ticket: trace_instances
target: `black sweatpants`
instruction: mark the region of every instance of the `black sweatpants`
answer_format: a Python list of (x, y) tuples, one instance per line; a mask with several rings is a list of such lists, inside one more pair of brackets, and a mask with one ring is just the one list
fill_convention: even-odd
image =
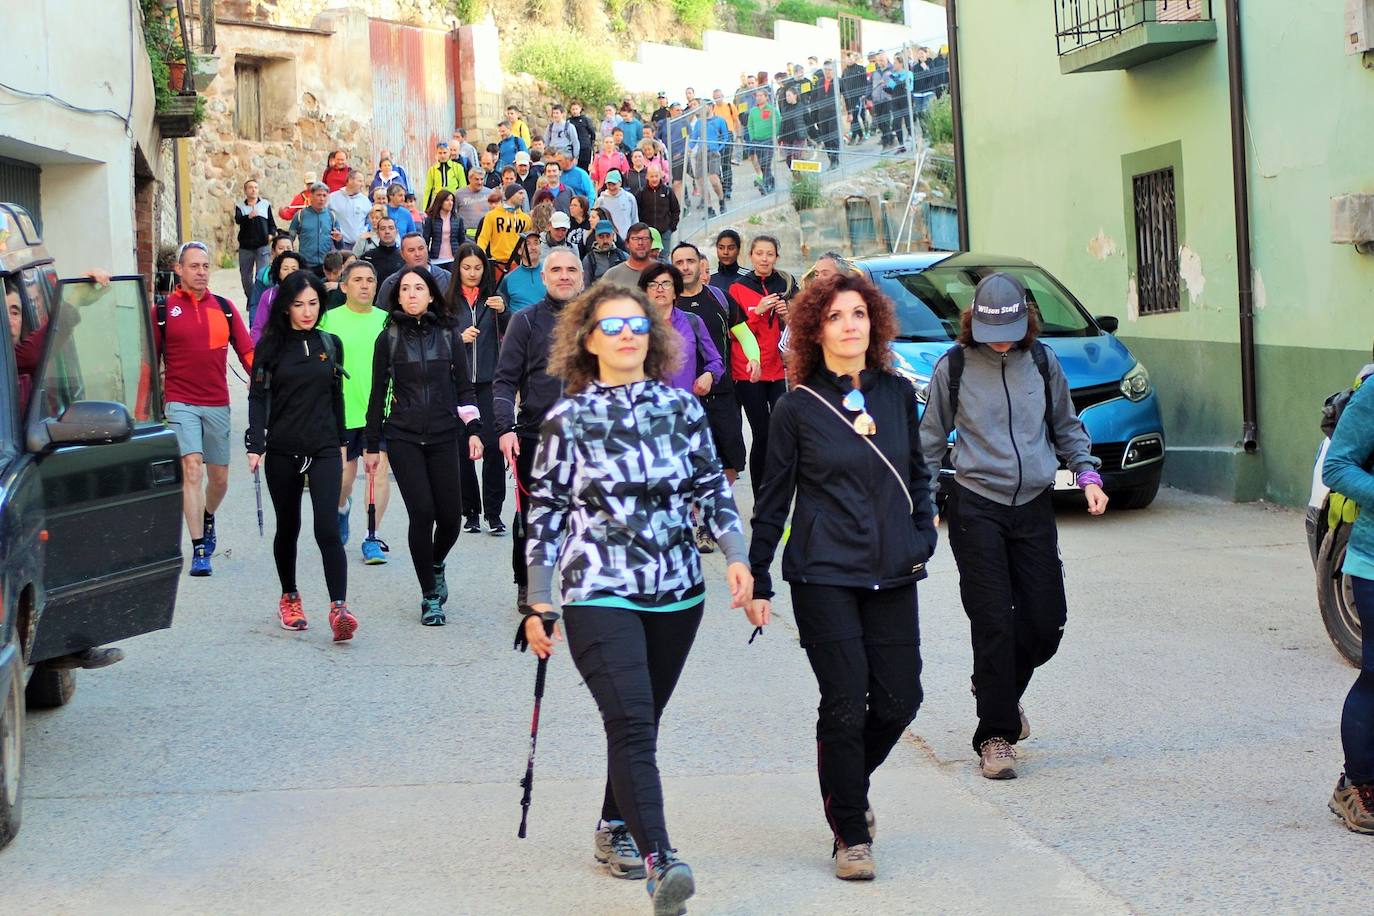
[(784, 380), (758, 382), (735, 381), (736, 397), (743, 409), (752, 433), (752, 443), (749, 456), (749, 470), (753, 491), (756, 497), (763, 478), (767, 455), (768, 435), (772, 409), (785, 392), (786, 384)]
[(656, 756), (659, 723), (691, 649), (703, 612), (704, 601), (686, 610), (667, 612), (645, 612), (595, 605), (572, 605), (564, 607), (564, 622), (573, 661), (594, 698), (602, 716), (607, 739), (608, 775), (601, 816), (605, 820), (624, 820), (643, 855), (672, 849), (665, 823), (663, 795)]
[(1051, 489), (1022, 506), (1003, 506), (956, 484), (944, 510), (950, 525), (949, 541), (959, 569), (961, 598), (970, 623), (974, 661), (973, 677), (979, 722), (971, 741), (976, 752), (988, 738), (999, 737), (1015, 744), (1021, 731), (1017, 705), (1035, 670), (1056, 655), (1067, 619), (1063, 568), (1060, 560)]
[(539, 440), (521, 436), (519, 440), (520, 452), (516, 460), (516, 486), (524, 488), (517, 501), (519, 509), (512, 527), (512, 563), (514, 582), (517, 586), (523, 587), (527, 584), (526, 539), (523, 534), (529, 510), (528, 493), (533, 463)]
[(505, 496), (505, 464), (498, 447), (493, 418), (492, 382), (475, 383), (477, 404), (481, 412), (483, 433), (481, 437), (483, 445), (481, 484), (479, 492), (476, 464), (468, 457), (467, 436), (461, 436), (459, 442), (459, 458), (461, 473), (463, 516), (485, 515), (488, 520), (500, 518)]
[[(459, 483), (458, 443), (454, 439), (423, 445), (392, 438), (388, 440), (389, 460), (409, 517), (408, 542), (418, 582), (424, 596), (434, 595), (436, 587), (433, 565), (442, 563), (457, 540), (461, 529), (461, 497)], [(467, 447), (465, 436), (461, 447)]]
[(816, 731), (819, 784), (825, 815), (835, 837), (847, 847), (871, 841), (865, 818), (871, 774), (881, 765), (916, 715), (922, 700), (917, 591), (914, 584), (893, 589), (874, 590), (792, 583), (793, 608), (801, 640), (821, 690)]
[(342, 477), (342, 459), (338, 447), (332, 447), (311, 458), (268, 452), (263, 463), (263, 470), (277, 522), (273, 543), (274, 558), (283, 594), (297, 592), (297, 544), (302, 522), (301, 504), (306, 477), (310, 483), (314, 536), (322, 557), (326, 583), (331, 601), (346, 601), (347, 583), (347, 563), (339, 532), (337, 503)]

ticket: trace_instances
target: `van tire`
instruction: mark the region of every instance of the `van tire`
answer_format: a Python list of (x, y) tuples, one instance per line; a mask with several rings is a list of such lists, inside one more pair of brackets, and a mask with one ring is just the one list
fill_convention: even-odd
[(1158, 493), (1161, 481), (1160, 475), (1156, 475), (1150, 482), (1137, 487), (1121, 488), (1110, 494), (1109, 508), (1128, 511), (1144, 509), (1154, 501)]
[(1362, 637), (1350, 589), (1349, 578), (1341, 572), (1351, 528), (1350, 524), (1339, 524), (1327, 532), (1323, 538), (1316, 566), (1316, 579), (1318, 603), (1325, 628), (1335, 648), (1350, 665), (1357, 667), (1361, 665)]
[(57, 669), (41, 663), (34, 667), (26, 692), (27, 706), (32, 709), (51, 709), (66, 705), (73, 697), (76, 687), (73, 671), (68, 669)]
[[(14, 666), (11, 683), (3, 698), (3, 704), (0, 708), (0, 849), (16, 837), (20, 827), (22, 811), (23, 739), (25, 719), (25, 709), (22, 662)], [(17, 659), (22, 657), (18, 652), (18, 635), (12, 637)]]

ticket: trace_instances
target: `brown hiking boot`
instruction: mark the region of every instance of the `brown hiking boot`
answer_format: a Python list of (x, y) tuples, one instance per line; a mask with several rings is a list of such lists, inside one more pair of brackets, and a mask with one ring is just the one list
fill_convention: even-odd
[(1016, 751), (1006, 740), (998, 737), (985, 740), (980, 747), (981, 761), (980, 766), (982, 775), (989, 779), (1014, 779), (1017, 775), (1015, 769)]
[(1348, 829), (1354, 832), (1365, 834), (1374, 834), (1374, 784), (1356, 785), (1350, 784), (1342, 773), (1337, 783), (1332, 797), (1328, 804), (1329, 809), (1340, 818)]
[(1019, 740), (1023, 741), (1030, 737), (1031, 733), (1030, 724), (1025, 712), (1024, 706), (1018, 703), (1018, 709), (1020, 724)]
[(848, 847), (839, 843), (835, 853), (835, 874), (838, 879), (851, 881), (874, 880), (876, 872), (871, 843), (863, 843)]

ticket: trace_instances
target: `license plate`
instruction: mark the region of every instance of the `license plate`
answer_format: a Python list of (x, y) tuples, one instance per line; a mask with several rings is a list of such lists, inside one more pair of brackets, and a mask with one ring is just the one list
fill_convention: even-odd
[(1057, 491), (1078, 489), (1073, 472), (1067, 469), (1056, 470), (1054, 485), (1054, 489)]

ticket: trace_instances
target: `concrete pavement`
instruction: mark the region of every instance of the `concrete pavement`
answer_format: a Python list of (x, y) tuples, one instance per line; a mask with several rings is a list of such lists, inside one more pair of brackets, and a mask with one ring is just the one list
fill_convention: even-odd
[[(1347, 834), (1324, 809), (1340, 764), (1338, 709), (1354, 674), (1331, 650), (1318, 618), (1299, 514), (1270, 507), (1231, 505), (1165, 490), (1153, 509), (1092, 519), (1069, 508), (1059, 514), (1072, 613), (1062, 652), (1034, 681), (1026, 699), (1035, 737), (1023, 745), (1022, 779), (998, 784), (979, 778), (968, 743), (974, 705), (967, 689), (971, 658), (952, 560), (943, 544), (921, 593), (926, 705), (874, 783), (879, 880), (859, 887), (834, 880), (814, 775), (814, 684), (782, 596), (775, 625), (751, 646), (743, 617), (725, 607), (722, 558), (708, 556), (709, 612), (664, 723), (660, 750), (671, 835), (699, 878), (691, 913), (948, 913), (1366, 912), (1374, 891), (1370, 839)], [(508, 539), (463, 535), (450, 560), (450, 626), (422, 629), (399, 498), (381, 529), (392, 547), (388, 566), (362, 567), (357, 554), (364, 492), (360, 481), (349, 549), (350, 601), (362, 624), (352, 644), (330, 643), (318, 554), (307, 533), (301, 542), (301, 587), (313, 628), (303, 635), (278, 629), (270, 540), (257, 538), (251, 485), (237, 441), (213, 579), (183, 579), (175, 627), (125, 644), (129, 659), (109, 670), (78, 673), (80, 688), (68, 708), (29, 717), (24, 830), (0, 859), (6, 913), (414, 913), (535, 914), (646, 912), (643, 884), (604, 877), (589, 855), (606, 765), (598, 715), (564, 650), (551, 663), (528, 840), (516, 840), (534, 663), (509, 649), (514, 626)], [(236, 431), (244, 419), (242, 383), (234, 382)]]

